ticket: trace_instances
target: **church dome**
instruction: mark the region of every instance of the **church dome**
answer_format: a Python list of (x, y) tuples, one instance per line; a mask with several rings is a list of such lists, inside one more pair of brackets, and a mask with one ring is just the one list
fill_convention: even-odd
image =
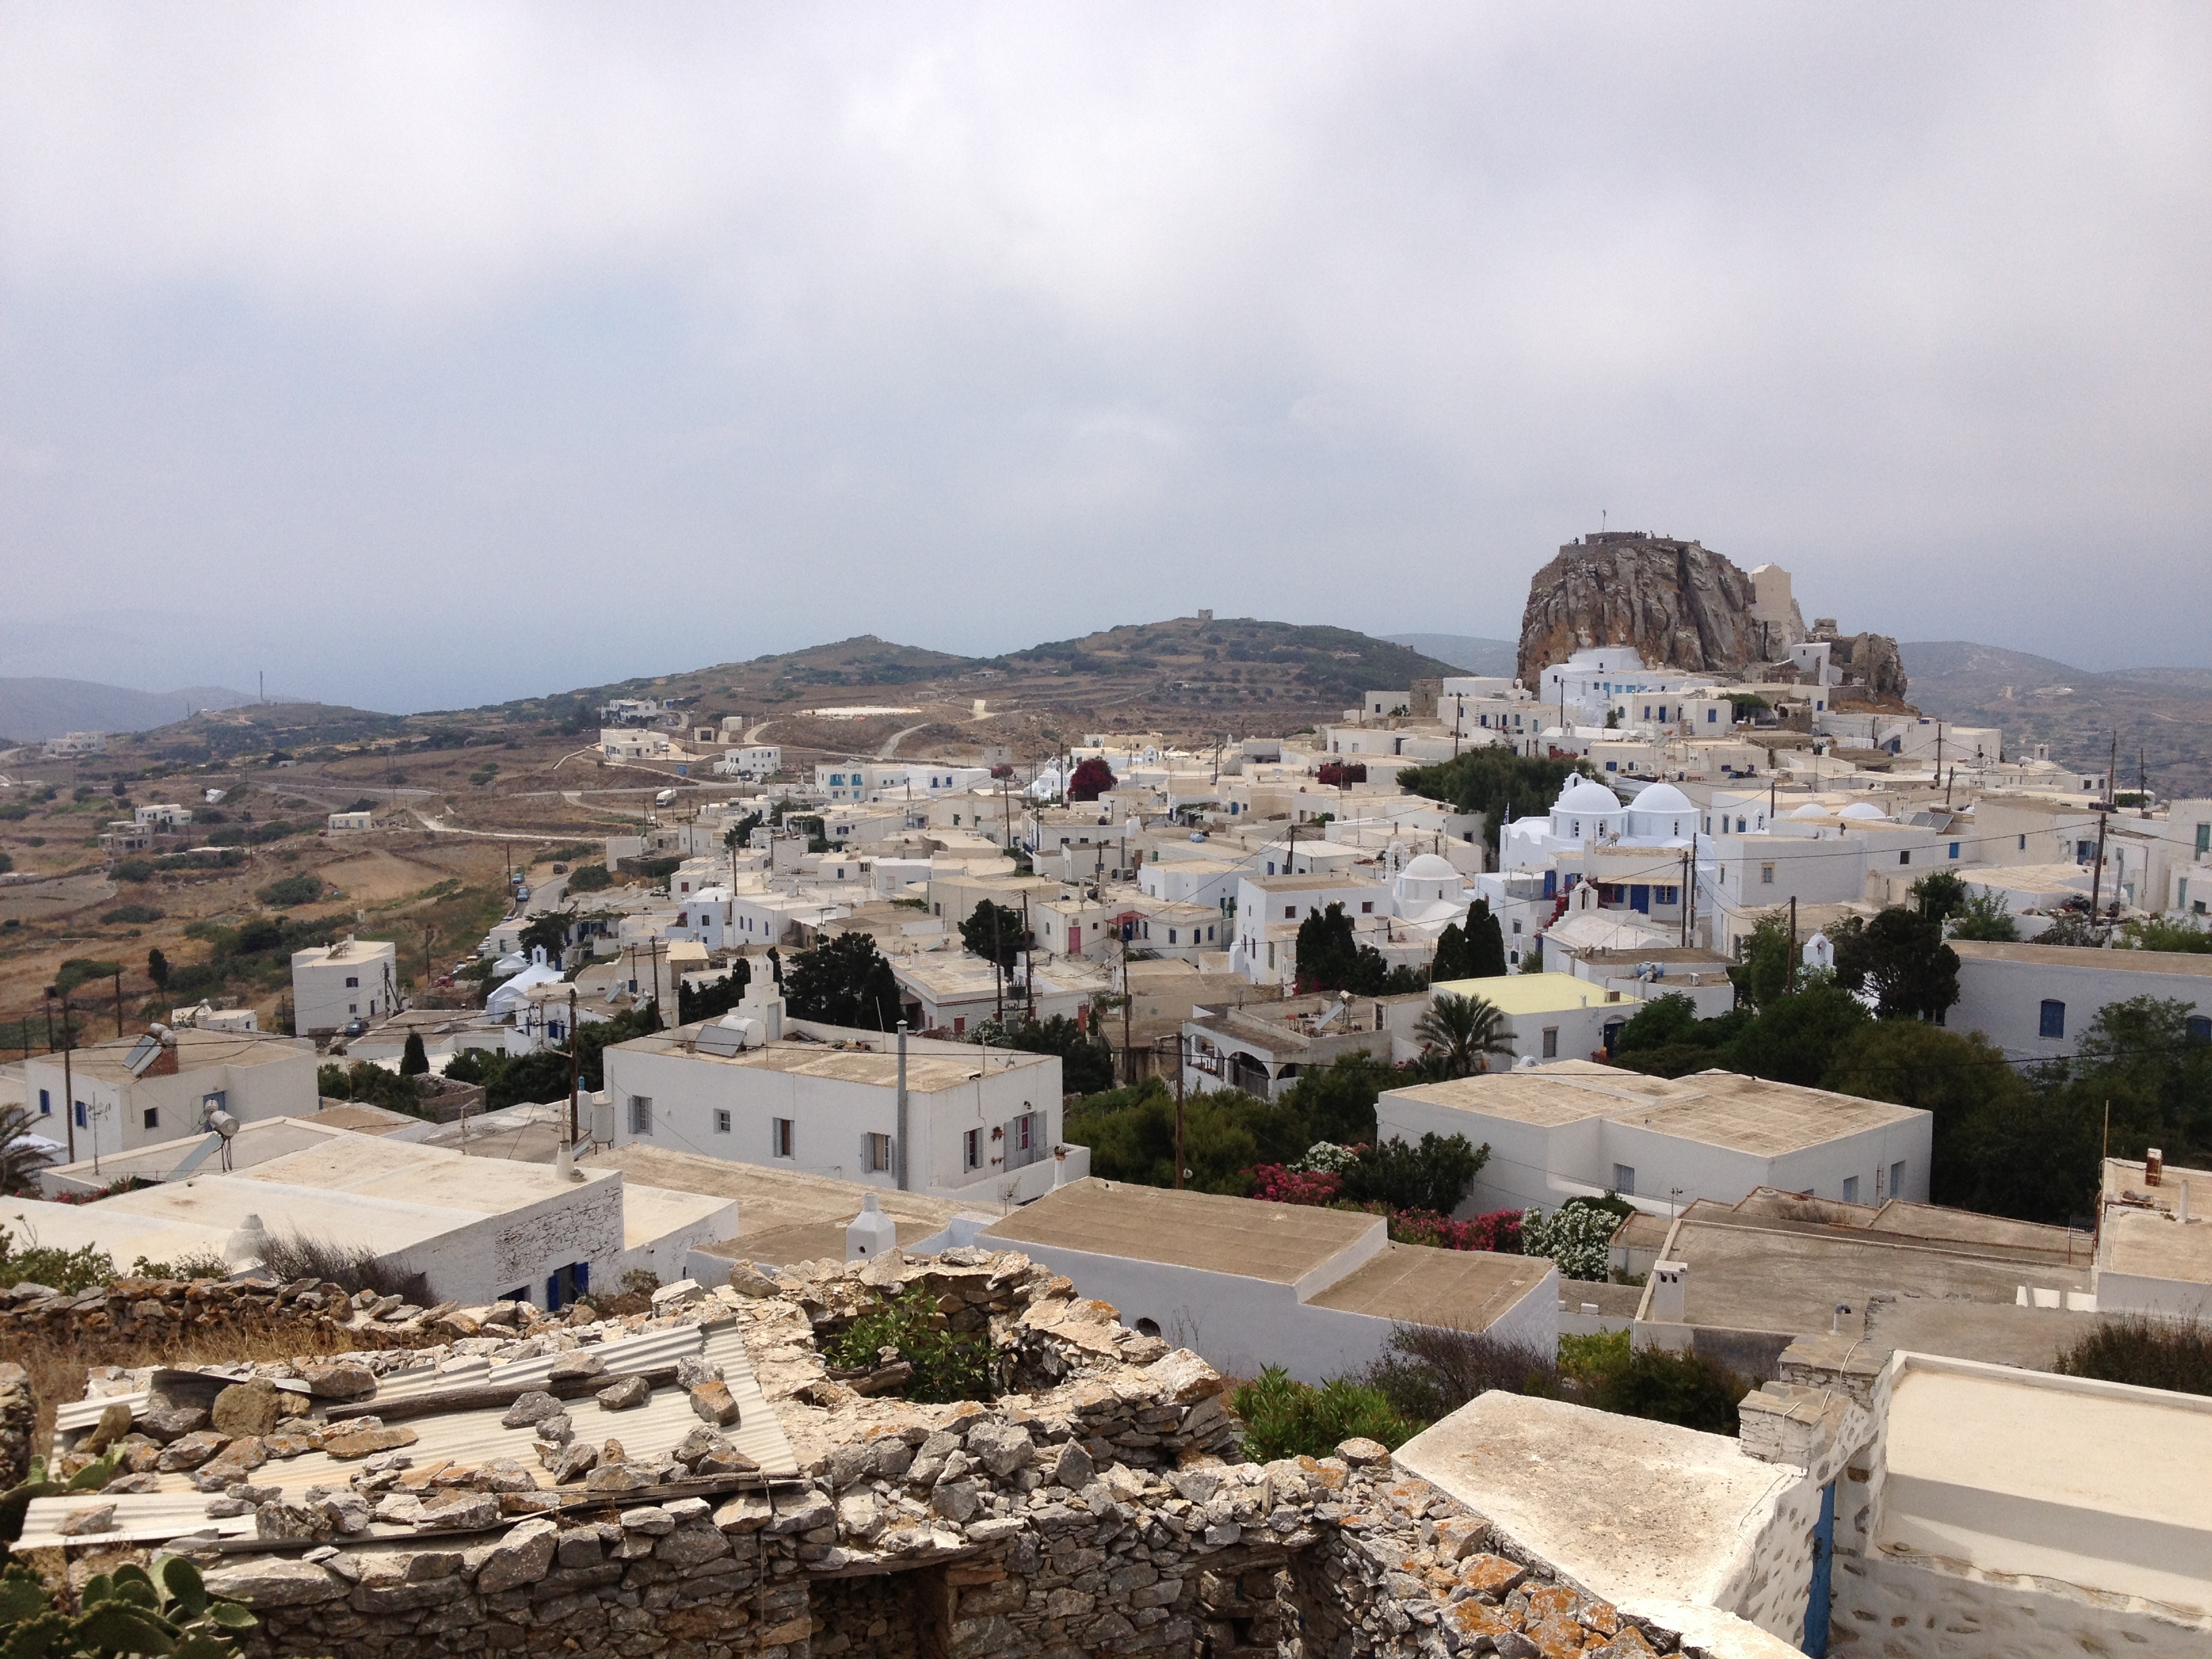
[(1815, 803), (1808, 803), (1795, 809), (1789, 816), (1792, 820), (1801, 820), (1823, 818), (1829, 815), (1830, 809)]
[(1437, 880), (1456, 882), (1461, 879), (1460, 872), (1448, 861), (1434, 853), (1421, 854), (1412, 860), (1401, 872), (1402, 878), (1413, 880)]
[(1844, 808), (1838, 816), (1843, 818), (1861, 821), (1886, 820), (1887, 815), (1881, 808), (1870, 803), (1863, 801), (1854, 803)]
[(1609, 813), (1621, 811), (1621, 802), (1612, 790), (1591, 779), (1577, 777), (1569, 781), (1558, 799), (1553, 810), (1587, 813)]
[(1685, 814), (1696, 811), (1692, 803), (1677, 788), (1668, 782), (1653, 782), (1638, 793), (1631, 804), (1631, 810), (1645, 813)]

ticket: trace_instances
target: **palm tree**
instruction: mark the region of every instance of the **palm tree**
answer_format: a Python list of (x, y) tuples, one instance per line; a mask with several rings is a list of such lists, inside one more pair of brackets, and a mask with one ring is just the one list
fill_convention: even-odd
[(1502, 1010), (1485, 999), (1446, 992), (1438, 994), (1415, 1027), (1415, 1036), (1444, 1059), (1449, 1077), (1464, 1077), (1484, 1066), (1489, 1054), (1510, 1055), (1515, 1053)]
[(53, 1160), (52, 1153), (32, 1143), (37, 1133), (25, 1109), (11, 1105), (0, 1109), (0, 1192), (9, 1194), (37, 1194), (36, 1172)]

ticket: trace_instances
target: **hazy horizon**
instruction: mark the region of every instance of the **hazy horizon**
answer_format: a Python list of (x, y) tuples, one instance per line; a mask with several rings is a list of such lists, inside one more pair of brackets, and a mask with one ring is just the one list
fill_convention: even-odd
[(1601, 519), (1791, 568), (1803, 611), (1907, 641), (1973, 640), (2084, 668), (2209, 665), (2202, 573), (2212, 565), (2212, 334), (2202, 295), (2212, 225), (2212, 17), (2202, 7), (1607, 5), (780, 9), (678, 5), (45, 7), (0, 3), (0, 504), (10, 618), (0, 671), (139, 687), (269, 684), (364, 708), (454, 708), (794, 649), (863, 633), (975, 656), (1204, 608), (1291, 622), (1511, 638), (1532, 573)]

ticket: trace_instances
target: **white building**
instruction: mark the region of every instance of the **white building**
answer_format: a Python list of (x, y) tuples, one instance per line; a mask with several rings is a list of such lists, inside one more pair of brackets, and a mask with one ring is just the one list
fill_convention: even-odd
[(76, 1158), (108, 1157), (203, 1130), (213, 1113), (225, 1112), (241, 1121), (313, 1113), (318, 1105), (317, 1054), (311, 1042), (255, 1031), (156, 1029), (146, 1036), (100, 1042), (70, 1052), (33, 1056), (24, 1060), (25, 1109), (33, 1131), (71, 1150)]
[(480, 1304), (508, 1298), (556, 1308), (596, 1287), (617, 1291), (625, 1273), (642, 1268), (669, 1281), (682, 1277), (689, 1252), (738, 1233), (737, 1204), (722, 1198), (626, 1184), (623, 1172), (578, 1164), (573, 1175), (548, 1164), (477, 1156), (295, 1120), (245, 1128), (231, 1143), (232, 1170), (211, 1158), (186, 1168), (195, 1145), (178, 1142), (169, 1178), (86, 1205), (0, 1200), (0, 1222), (52, 1247), (95, 1243), (120, 1260), (228, 1254), (241, 1263), (258, 1258), (253, 1238), (309, 1237), (343, 1249), (364, 1249), (398, 1272), (423, 1273), (432, 1300)]
[(599, 747), (605, 758), (622, 760), (666, 759), (673, 757), (677, 750), (666, 732), (650, 729), (604, 728), (599, 734)]
[(293, 953), (294, 1029), (303, 1036), (324, 1036), (343, 1030), (354, 1020), (370, 1021), (388, 1016), (398, 1009), (396, 945), (388, 941), (358, 941), (349, 934), (331, 947), (313, 947)]
[(1538, 1258), (1391, 1243), (1381, 1218), (1314, 1206), (1292, 1206), (1091, 1179), (1064, 1185), (987, 1227), (956, 1222), (947, 1241), (1018, 1251), (1073, 1279), (1085, 1294), (1112, 1303), (1132, 1328), (1195, 1351), (1225, 1374), (1251, 1376), (1272, 1364), (1310, 1383), (1355, 1371), (1382, 1356), (1401, 1325), (1425, 1325), (1483, 1335), (1550, 1353), (1557, 1348), (1559, 1282), (1553, 1264)]
[(141, 805), (134, 809), (134, 823), (141, 828), (161, 833), (175, 832), (189, 827), (194, 820), (192, 810), (177, 803)]
[(728, 750), (714, 762), (712, 769), (715, 774), (757, 781), (770, 777), (782, 769), (782, 750), (779, 744), (741, 744)]
[(1933, 1118), (1929, 1112), (1717, 1071), (1673, 1079), (1649, 1077), (1580, 1060), (1392, 1091), (1377, 1102), (1378, 1134), (1417, 1141), (1424, 1133), (1457, 1133), (1491, 1150), (1462, 1214), (1534, 1206), (1549, 1212), (1571, 1197), (1613, 1193), (1660, 1215), (1700, 1198), (1731, 1203), (1762, 1186), (1860, 1203), (1927, 1200)]
[[(1034, 1198), (1054, 1184), (1061, 1121), (1060, 1059), (910, 1037), (902, 1066), (894, 1036), (835, 1032), (843, 1047), (783, 1035), (780, 999), (748, 999), (732, 1016), (617, 1044), (605, 1052), (605, 1085), (615, 1110), (614, 1145), (648, 1144), (743, 1163), (951, 1196)], [(908, 1152), (904, 1181), (900, 1180), (898, 1133), (904, 1114)]]
[(1518, 972), (1504, 975), (1439, 981), (1431, 987), (1431, 997), (1449, 994), (1486, 1000), (1501, 1011), (1503, 1028), (1512, 1045), (1512, 1058), (1489, 1061), (1500, 1068), (1519, 1060), (1580, 1059), (1609, 1054), (1618, 1030), (1640, 1010), (1641, 998), (1629, 992), (1597, 984), (1566, 972)]
[(1563, 707), (1569, 723), (1584, 722), (1602, 726), (1608, 714), (1632, 700), (1639, 708), (1648, 701), (1654, 713), (1642, 717), (1662, 726), (1685, 722), (1677, 701), (1685, 692), (1712, 692), (1717, 689), (1711, 675), (1645, 665), (1633, 647), (1615, 646), (1583, 648), (1572, 653), (1566, 663), (1552, 665), (1541, 671), (1537, 701), (1557, 720)]
[(43, 740), (42, 751), (46, 757), (64, 757), (105, 753), (106, 749), (106, 734), (97, 732), (77, 732)]
[(1982, 1032), (2009, 1058), (2047, 1058), (2072, 1054), (2100, 1012), (2108, 1005), (2144, 996), (2180, 1000), (2191, 1006), (2190, 1033), (2196, 1039), (2212, 1042), (2212, 956), (2191, 953), (1956, 940), (1950, 945), (1960, 958), (1960, 1000), (1945, 1016), (1950, 1029)]
[(335, 833), (349, 833), (368, 831), (374, 828), (374, 813), (370, 810), (334, 811), (327, 816), (326, 825), (329, 831)]

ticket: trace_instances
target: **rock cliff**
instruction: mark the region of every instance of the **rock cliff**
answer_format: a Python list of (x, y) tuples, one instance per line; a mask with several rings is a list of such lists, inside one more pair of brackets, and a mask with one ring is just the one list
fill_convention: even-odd
[(1906, 684), (1894, 640), (1875, 635), (1834, 635), (1832, 624), (1809, 631), (1788, 591), (1786, 574), (1767, 605), (1761, 606), (1755, 577), (1700, 544), (1633, 532), (1608, 532), (1566, 545), (1533, 578), (1521, 630), (1517, 675), (1533, 686), (1545, 666), (1565, 660), (1577, 649), (1610, 645), (1632, 646), (1648, 664), (1721, 675), (1755, 674), (1764, 665), (1788, 661), (1789, 647), (1808, 639), (1833, 638), (1832, 661), (1876, 697), (1902, 697)]

